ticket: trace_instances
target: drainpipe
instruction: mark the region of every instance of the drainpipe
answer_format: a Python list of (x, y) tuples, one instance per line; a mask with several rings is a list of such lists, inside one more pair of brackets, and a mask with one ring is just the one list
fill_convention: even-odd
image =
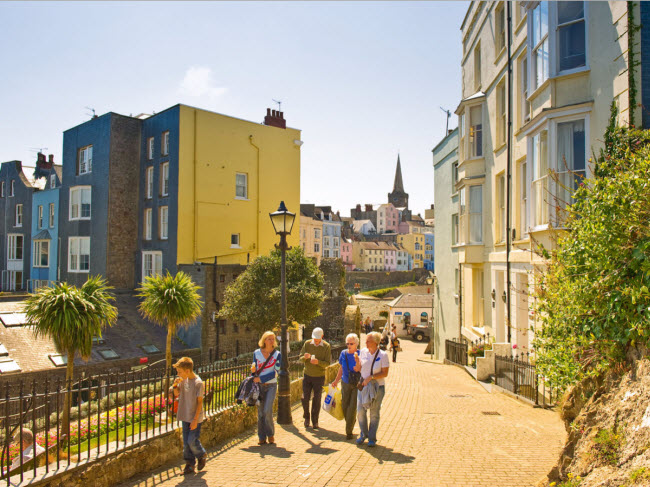
[[(215, 306), (215, 312), (219, 311), (218, 310), (217, 291), (217, 256), (214, 257), (213, 272), (213, 302)], [(216, 350), (215, 361), (218, 361), (220, 356), (220, 331), (218, 325), (215, 319), (214, 325), (216, 330)]]
[(198, 209), (197, 186), (197, 114), (197, 110), (194, 108), (194, 118), (193, 151), (193, 187), (194, 209), (193, 247), (193, 257), (192, 262), (197, 261), (198, 249), (197, 235), (198, 233)]
[(511, 275), (510, 254), (512, 241), (511, 220), (511, 176), (512, 154), (511, 140), (512, 134), (512, 61), (511, 54), (512, 32), (511, 2), (506, 2), (507, 14), (507, 87), (508, 92), (507, 127), (507, 135), (506, 139), (507, 153), (506, 180), (506, 278), (507, 336), (508, 343), (511, 343)]
[(458, 296), (459, 318), (458, 322), (459, 324), (458, 335), (458, 339), (460, 343), (462, 340), (462, 332), (463, 310), (462, 306), (463, 306), (462, 296), (463, 282), (462, 278), (463, 264), (459, 262), (459, 279)]
[(257, 209), (256, 222), (257, 226), (256, 245), (256, 251), (259, 256), (260, 248), (260, 177), (261, 179), (260, 170), (260, 150), (258, 146), (253, 143), (253, 135), (249, 135), (249, 143), (256, 149), (257, 153), (257, 172), (256, 176), (257, 182), (256, 184), (257, 188), (257, 193), (256, 197), (257, 201)]

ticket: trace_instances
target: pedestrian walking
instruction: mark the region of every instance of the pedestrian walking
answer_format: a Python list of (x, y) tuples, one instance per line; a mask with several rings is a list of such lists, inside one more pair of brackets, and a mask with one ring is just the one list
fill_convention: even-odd
[(388, 374), (390, 363), (387, 353), (379, 348), (381, 337), (380, 332), (372, 332), (366, 338), (366, 347), (359, 352), (360, 364), (360, 369), (362, 380), (362, 389), (357, 392), (357, 418), (361, 432), (359, 437), (356, 441), (357, 445), (362, 445), (368, 438), (368, 447), (376, 446), (381, 406), (385, 393), (385, 378)]
[(267, 443), (271, 444), (275, 444), (274, 434), (273, 407), (274, 402), (277, 392), (277, 373), (280, 369), (281, 359), (281, 355), (277, 348), (277, 342), (275, 333), (271, 331), (265, 331), (257, 344), (261, 347), (254, 351), (254, 361), (251, 367), (251, 372), (257, 375), (253, 380), (260, 384), (260, 398), (257, 406), (258, 414), (258, 444), (262, 445)]
[[(315, 429), (319, 428), (318, 420), (321, 404), (320, 404), (325, 378), (325, 370), (330, 365), (331, 355), (331, 347), (323, 338), (324, 333), (322, 329), (317, 327), (312, 331), (312, 339), (305, 342), (300, 353), (301, 359), (304, 363), (304, 371), (302, 401), (304, 422), (305, 428), (309, 427), (311, 418), (311, 423)], [(313, 399), (310, 412), (310, 400), (313, 391)]]
[(397, 336), (397, 330), (396, 325), (393, 324), (392, 326), (390, 338), (391, 342), (392, 360), (394, 364), (396, 361), (397, 353), (399, 350), (400, 346), (400, 342)]
[(346, 349), (341, 352), (338, 360), (340, 365), (338, 374), (332, 385), (335, 389), (341, 380), (342, 388), (342, 408), (344, 413), (346, 426), (346, 437), (348, 440), (353, 438), (353, 429), (356, 421), (357, 409), (357, 385), (360, 379), (360, 373), (353, 368), (360, 363), (358, 354), (359, 338), (354, 332), (346, 336)]
[(178, 398), (178, 410), (177, 419), (182, 422), (183, 456), (186, 462), (183, 475), (194, 473), (195, 462), (199, 471), (205, 467), (207, 457), (206, 452), (200, 441), (201, 425), (205, 418), (203, 407), (203, 401), (205, 390), (205, 385), (201, 379), (193, 370), (193, 360), (189, 357), (182, 357), (173, 366), (178, 374), (169, 392)]

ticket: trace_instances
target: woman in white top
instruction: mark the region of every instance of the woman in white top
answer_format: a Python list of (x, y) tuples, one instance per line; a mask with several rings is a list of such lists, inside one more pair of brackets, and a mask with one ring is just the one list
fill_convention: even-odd
[[(369, 447), (374, 447), (377, 440), (376, 436), (379, 424), (381, 403), (385, 394), (384, 378), (388, 375), (390, 362), (387, 352), (379, 349), (382, 336), (377, 332), (372, 332), (366, 336), (366, 347), (359, 352), (359, 360), (354, 369), (361, 372), (363, 386), (376, 389), (372, 400), (368, 406), (364, 403), (369, 391), (359, 391), (357, 399), (357, 417), (361, 433), (356, 443), (361, 446), (367, 438)], [(366, 406), (369, 411), (370, 422), (368, 422)]]

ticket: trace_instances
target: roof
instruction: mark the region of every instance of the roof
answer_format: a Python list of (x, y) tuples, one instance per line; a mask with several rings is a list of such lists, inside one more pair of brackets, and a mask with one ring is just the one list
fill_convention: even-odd
[(370, 224), (373, 229), (375, 225), (373, 225), (371, 220), (367, 219), (369, 220), (355, 220), (352, 222), (352, 226), (355, 232), (357, 232), (361, 231), (364, 225), (369, 224)]
[(404, 286), (398, 287), (386, 294), (384, 297), (398, 297), (405, 294), (420, 295), (425, 295), (432, 294), (433, 286), (431, 285), (424, 286)]
[(420, 308), (431, 309), (433, 302), (433, 294), (403, 294), (389, 303), (389, 307), (394, 308)]
[(370, 242), (360, 242), (358, 243), (362, 249), (369, 250), (377, 250), (394, 251), (399, 250), (387, 242), (377, 241), (372, 241)]

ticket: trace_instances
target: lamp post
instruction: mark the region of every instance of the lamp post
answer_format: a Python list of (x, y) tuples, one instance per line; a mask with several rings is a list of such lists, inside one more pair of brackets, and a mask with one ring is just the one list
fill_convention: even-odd
[(286, 236), (290, 234), (295, 220), (295, 214), (288, 211), (282, 200), (277, 211), (269, 214), (276, 234), (280, 235), (280, 243), (278, 247), (281, 251), (281, 354), (282, 358), (280, 371), (278, 375), (278, 411), (277, 422), (284, 425), (292, 424), (290, 398), (290, 384), (288, 368), (288, 360), (289, 352), (287, 314), (286, 291), (286, 252), (289, 248), (287, 243)]

